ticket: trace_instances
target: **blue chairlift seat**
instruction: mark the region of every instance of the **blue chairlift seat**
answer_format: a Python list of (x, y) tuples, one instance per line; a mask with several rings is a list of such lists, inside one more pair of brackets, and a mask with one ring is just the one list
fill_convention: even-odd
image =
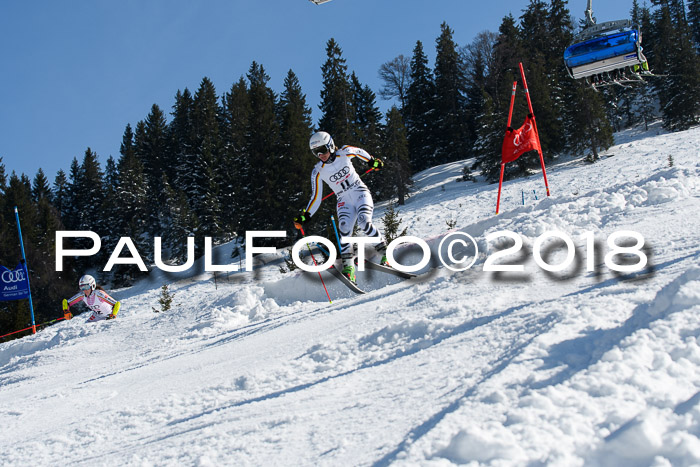
[(590, 76), (641, 64), (646, 61), (641, 52), (639, 29), (626, 29), (590, 39), (575, 44), (566, 49), (564, 56), (564, 60), (569, 72), (574, 79), (584, 78)]

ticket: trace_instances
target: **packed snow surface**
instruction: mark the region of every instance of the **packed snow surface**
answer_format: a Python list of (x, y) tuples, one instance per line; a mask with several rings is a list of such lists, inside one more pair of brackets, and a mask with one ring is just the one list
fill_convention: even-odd
[[(86, 323), (87, 313), (49, 327), (35, 335), (0, 344), (0, 462), (4, 465), (502, 465), (685, 466), (700, 462), (700, 129), (666, 135), (656, 126), (649, 131), (630, 130), (616, 135), (616, 144), (594, 165), (570, 158), (548, 164), (551, 197), (546, 196), (541, 174), (505, 182), (500, 215), (495, 215), (497, 185), (458, 181), (464, 162), (444, 165), (418, 174), (412, 197), (398, 209), (409, 234), (426, 240), (434, 258), (418, 278), (404, 280), (375, 271), (358, 272), (358, 282), (368, 293), (356, 296), (329, 273), (322, 273), (333, 303), (329, 303), (317, 273), (282, 272), (284, 251), (255, 258), (255, 271), (212, 275), (201, 270), (169, 276), (156, 270), (149, 281), (113, 293), (123, 304), (118, 320)], [(469, 234), (476, 240), (479, 255), (471, 269), (456, 273), (434, 259), (440, 242), (451, 233)], [(609, 238), (619, 231), (636, 232), (645, 242), (639, 249), (630, 233), (615, 242), (626, 250), (609, 258)], [(154, 313), (164, 282), (176, 296), (173, 309)], [(523, 272), (487, 272), (483, 267), (489, 259), (496, 265), (524, 265)], [(571, 250), (575, 257), (563, 271), (547, 271), (534, 260), (538, 254), (549, 265), (565, 264)], [(219, 258), (237, 264), (231, 244), (218, 247)], [(643, 257), (647, 264), (633, 272), (615, 272), (609, 265), (640, 265)], [(507, 251), (515, 242), (498, 231), (511, 231), (523, 241), (522, 249)], [(386, 206), (380, 203), (374, 217), (379, 221)], [(473, 247), (452, 252), (459, 258)], [(564, 238), (570, 238), (574, 249), (567, 249)]]

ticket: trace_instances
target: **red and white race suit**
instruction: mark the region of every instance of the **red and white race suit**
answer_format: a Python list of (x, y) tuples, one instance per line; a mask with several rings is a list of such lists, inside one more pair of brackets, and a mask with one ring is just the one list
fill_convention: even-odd
[(72, 297), (68, 302), (69, 307), (74, 305), (81, 301), (92, 311), (92, 314), (88, 321), (96, 321), (106, 319), (108, 315), (112, 313), (113, 308), (117, 301), (104, 291), (96, 288), (90, 295), (85, 296), (82, 291)]

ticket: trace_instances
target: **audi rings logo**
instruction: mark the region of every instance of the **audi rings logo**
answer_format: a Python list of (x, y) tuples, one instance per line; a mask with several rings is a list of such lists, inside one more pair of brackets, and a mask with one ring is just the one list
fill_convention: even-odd
[(349, 167), (345, 167), (339, 171), (331, 176), (330, 179), (331, 182), (336, 182), (340, 180), (344, 177), (349, 173)]
[(8, 270), (3, 272), (1, 276), (3, 282), (8, 283), (13, 283), (22, 282), (26, 280), (25, 273), (23, 270), (19, 269), (19, 270), (10, 271)]

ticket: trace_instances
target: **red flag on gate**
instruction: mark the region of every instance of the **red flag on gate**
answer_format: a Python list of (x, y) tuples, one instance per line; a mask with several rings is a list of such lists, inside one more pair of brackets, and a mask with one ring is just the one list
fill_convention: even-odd
[(520, 128), (515, 130), (511, 129), (507, 129), (502, 146), (502, 163), (506, 163), (514, 161), (523, 154), (530, 151), (535, 150), (541, 153), (541, 148), (537, 132), (534, 116), (528, 115), (525, 120), (524, 124)]
[(550, 196), (543, 156), (530, 95), (528, 90), (522, 63), (520, 63), (519, 68), (528, 104), (529, 113), (525, 120), (524, 124), (519, 129), (515, 130), (510, 127), (512, 120), (512, 116), (517, 85), (517, 81), (513, 83), (511, 98), (507, 123), (508, 127), (506, 131), (502, 147), (502, 158), (496, 212), (498, 215), (500, 204), (501, 192), (506, 163), (517, 160), (524, 153), (534, 150), (538, 152), (546, 189), (547, 191), (547, 196)]

